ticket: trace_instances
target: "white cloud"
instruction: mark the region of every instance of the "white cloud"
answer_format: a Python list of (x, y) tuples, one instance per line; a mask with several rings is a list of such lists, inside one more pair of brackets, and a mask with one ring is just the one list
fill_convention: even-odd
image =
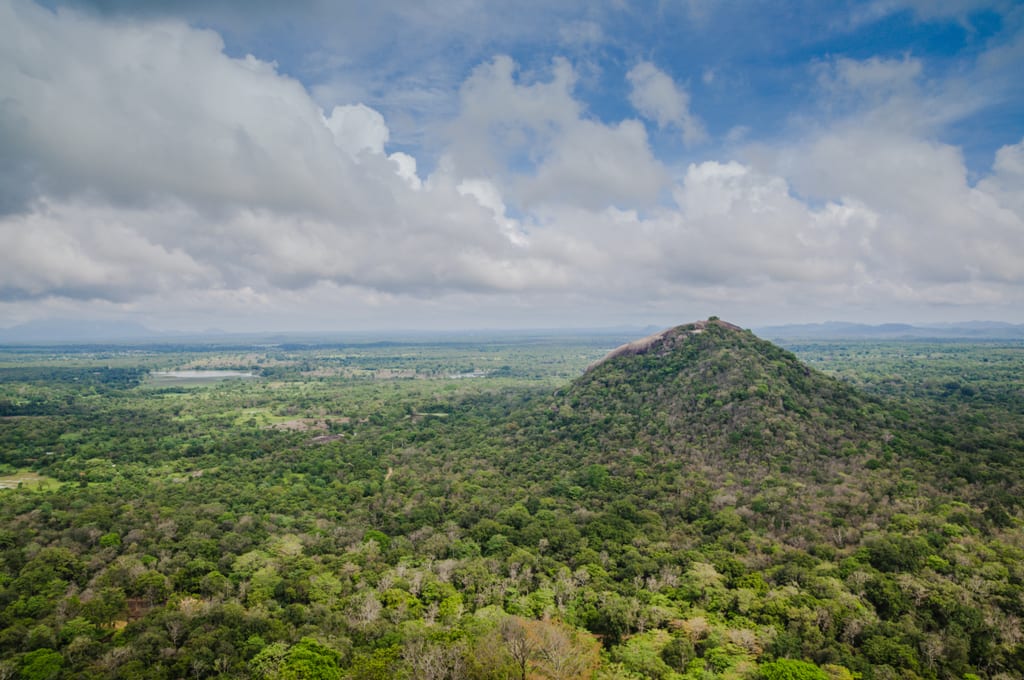
[(1004, 146), (997, 151), (991, 174), (978, 182), (977, 189), (980, 194), (989, 198), (1001, 210), (999, 218), (994, 221), (995, 224), (1005, 224), (1009, 226), (1007, 237), (1016, 236), (1016, 253), (1024, 255), (1024, 236), (1021, 232), (1024, 219), (1024, 139), (1018, 143)]
[(738, 162), (722, 163), (710, 161), (690, 167), (674, 194), (685, 227), (692, 240), (684, 249), (700, 278), (719, 283), (731, 280), (784, 282), (813, 281), (820, 285), (840, 283), (851, 287), (860, 284), (858, 273), (870, 251), (860, 238), (873, 228), (875, 217), (864, 205), (828, 203), (820, 210), (813, 210), (791, 195), (788, 183), (781, 177), (761, 173)]
[(864, 269), (870, 266), (871, 248), (865, 237), (875, 229), (876, 215), (861, 204), (830, 203), (814, 211), (792, 195), (784, 179), (759, 172), (738, 162), (692, 164), (673, 191), (676, 204), (642, 213), (614, 208), (592, 210), (566, 205), (549, 207), (538, 213), (538, 227), (531, 231), (531, 247), (539, 254), (566, 258), (566, 265), (596, 297), (608, 300), (656, 300), (712, 297), (725, 289), (738, 299), (758, 297), (764, 287), (812, 298), (823, 290), (847, 292), (865, 284)]
[(472, 196), (481, 206), (490, 210), (493, 214), (496, 221), (501, 224), (509, 241), (518, 246), (526, 246), (528, 242), (518, 222), (508, 218), (506, 213), (507, 209), (502, 197), (497, 187), (489, 180), (477, 178), (464, 180), (455, 188), (459, 193), (466, 196)]
[(0, 8), (0, 91), (4, 91), (0, 130), (19, 139), (17, 164), (35, 176), (19, 208), (0, 220), (0, 236), (7, 247), (0, 293), (8, 299), (60, 296), (117, 299), (190, 287), (296, 289), (327, 281), (385, 291), (512, 290), (559, 277), (550, 264), (536, 261), (510, 242), (507, 220), (456, 190), (457, 181), (440, 170), (424, 184), (416, 173), (415, 157), (400, 153), (384, 156), (389, 131), (380, 113), (363, 105), (339, 106), (326, 118), (302, 86), (255, 58), (229, 59), (217, 34), (172, 22), (104, 22), (70, 12), (51, 13), (32, 5), (18, 3)]
[[(1014, 198), (1024, 194), (1020, 178), (1012, 174), (1020, 148), (1006, 147), (991, 178), (970, 187), (957, 154), (938, 146), (917, 148), (919, 159), (905, 157), (913, 148), (897, 153), (915, 172), (930, 171), (919, 178), (920, 187), (911, 186), (900, 165), (872, 180), (874, 170), (884, 169), (892, 159), (869, 157), (885, 148), (881, 140), (874, 151), (864, 139), (850, 139), (850, 155), (830, 159), (863, 177), (835, 180), (835, 187), (853, 187), (850, 191), (820, 194), (815, 207), (798, 197), (785, 177), (734, 161), (691, 164), (672, 192), (677, 205), (642, 213), (611, 208), (589, 210), (567, 206), (546, 208), (538, 214), (538, 226), (531, 231), (531, 247), (539, 254), (564, 254), (566, 267), (604, 301), (699, 299), (744, 308), (754, 315), (758, 304), (778, 310), (789, 299), (810, 309), (873, 309), (882, 301), (892, 309), (917, 306), (1010, 307), (1024, 302), (1018, 286), (1024, 279), (1024, 221), (996, 190), (995, 182)], [(795, 173), (819, 174), (828, 144), (821, 147), (792, 149), (789, 169)], [(949, 200), (936, 206), (920, 205), (921, 197), (949, 192)], [(870, 170), (853, 162), (856, 149), (864, 150)]]
[(565, 203), (597, 209), (610, 205), (651, 206), (666, 183), (668, 173), (652, 154), (643, 125), (633, 119), (610, 125), (587, 117), (572, 92), (577, 75), (567, 60), (555, 59), (548, 74), (519, 74), (517, 64), (507, 57), (498, 57), (476, 69), (460, 90), (462, 109), (452, 128), (454, 137), (448, 155), (459, 175), (491, 177), (503, 191), (525, 209), (540, 204)]
[(1002, 96), (999, 84), (967, 72), (941, 79), (929, 78), (922, 60), (906, 54), (900, 59), (872, 57), (862, 61), (841, 57), (815, 64), (812, 70), (816, 75), (821, 92), (820, 104), (830, 119), (856, 118), (865, 125), (887, 133), (896, 131), (921, 137), (935, 137), (949, 126), (985, 108)]
[(960, 148), (934, 140), (934, 131), (951, 121), (959, 120), (979, 102), (959, 103), (956, 80), (926, 90), (921, 86), (922, 64), (906, 57), (900, 60), (836, 60), (826, 66), (821, 79), (830, 102), (843, 101), (846, 106), (831, 124), (803, 130), (800, 139), (770, 152), (767, 166), (789, 178), (797, 192), (812, 199), (870, 206), (878, 225), (869, 238), (876, 258), (875, 275), (902, 296), (936, 299), (961, 285), (962, 303), (991, 296), (1019, 295), (1001, 284), (1024, 282), (1024, 180), (1016, 171), (1020, 144), (1003, 147), (995, 156), (991, 174), (972, 185)]
[(324, 120), (333, 135), (335, 144), (356, 160), (363, 151), (382, 155), (390, 133), (382, 115), (378, 112), (360, 103), (361, 104), (334, 107), (330, 116)]
[[(974, 282), (1024, 282), (1024, 212), (1020, 197), (1024, 191), (1024, 182), (1003, 170), (998, 155), (993, 174), (972, 187), (959, 149), (902, 133), (888, 133), (847, 121), (841, 126), (820, 132), (805, 143), (781, 151), (778, 164), (802, 194), (819, 199), (866, 205), (878, 214), (878, 228), (870, 237), (878, 259), (877, 276), (903, 282), (907, 287), (920, 291), (944, 284)], [(1013, 155), (1012, 147), (1004, 147), (1003, 160)]]
[(407, 154), (400, 152), (394, 152), (387, 157), (397, 166), (397, 174), (409, 184), (412, 189), (419, 190), (422, 186), (422, 182), (417, 173), (417, 162), (415, 158)]
[(689, 94), (674, 82), (672, 78), (649, 62), (640, 62), (628, 72), (627, 78), (631, 85), (630, 101), (636, 110), (643, 116), (656, 122), (661, 127), (673, 126), (681, 130), (685, 143), (691, 144), (703, 141), (706, 137), (706, 133), (700, 120), (690, 112)]
[[(830, 109), (828, 117), (814, 121), (803, 117), (793, 120), (793, 138), (772, 145), (752, 144), (740, 151), (756, 166), (756, 175), (784, 180), (801, 199), (801, 205), (826, 206), (812, 211), (816, 223), (829, 224), (833, 213), (847, 215), (839, 250), (830, 250), (828, 241), (806, 235), (831, 233), (804, 229), (799, 211), (791, 210), (792, 233), (784, 230), (772, 237), (779, 243), (788, 243), (787, 234), (799, 233), (801, 243), (817, 244), (805, 254), (809, 258), (830, 258), (848, 274), (844, 283), (832, 292), (849, 300), (864, 299), (866, 291), (874, 291), (876, 303), (888, 305), (890, 300), (903, 300), (909, 304), (992, 305), (997, 300), (1008, 307), (1024, 303), (1017, 286), (1024, 278), (1024, 181), (1015, 173), (1020, 145), (1009, 145), (997, 153), (991, 173), (972, 183), (960, 148), (937, 140), (937, 132), (984, 102), (959, 103), (957, 95), (963, 92), (956, 79), (937, 84), (924, 79), (922, 62), (906, 56), (900, 59), (834, 60), (817, 66), (822, 104)], [(705, 212), (713, 209), (731, 217), (722, 234), (745, 223), (751, 234), (773, 222), (763, 210), (755, 221), (744, 217), (767, 195), (776, 197), (773, 210), (782, 211), (781, 192), (768, 190), (773, 184), (749, 183), (750, 173), (735, 166), (717, 167), (718, 181), (703, 181), (696, 205)], [(814, 288), (821, 290), (830, 279), (823, 271)], [(681, 202), (693, 217), (692, 205)]]
[(202, 265), (181, 249), (153, 242), (139, 231), (140, 222), (146, 222), (153, 231), (172, 231), (180, 226), (178, 213), (113, 209), (77, 204), (52, 204), (44, 202), (35, 206), (33, 212), (0, 218), (0, 249), (4, 264), (0, 269), (0, 299), (36, 298), (56, 295), (81, 300), (95, 299), (126, 300), (144, 294), (169, 291), (181, 286), (217, 287), (220, 282), (216, 270)]
[(510, 166), (523, 170), (547, 150), (562, 130), (579, 119), (581, 112), (580, 104), (571, 94), (577, 76), (570, 64), (562, 58), (553, 62), (548, 81), (538, 80), (530, 81), (527, 74), (518, 76), (518, 65), (508, 56), (499, 56), (476, 68), (459, 90), (460, 112), (451, 126), (449, 154), (462, 174), (469, 176), (500, 173)]
[(601, 25), (593, 21), (578, 21), (559, 27), (559, 35), (561, 42), (571, 47), (588, 47), (596, 45), (600, 43), (604, 40), (604, 33)]
[(637, 121), (627, 120), (615, 126), (608, 126), (591, 121), (581, 120), (568, 127), (554, 144), (550, 154), (533, 175), (521, 183), (521, 193), (526, 204), (549, 203), (567, 203), (597, 210), (609, 205), (652, 205), (667, 182), (667, 173), (651, 152), (644, 127)]
[(171, 21), (145, 24), (105, 23), (66, 11), (53, 14), (34, 5), (17, 2), (0, 6), (0, 87), (7, 102), (0, 113), (5, 149), (8, 136), (18, 135), (21, 167), (34, 174), (34, 183), (52, 195), (73, 196), (88, 192), (119, 202), (137, 202), (140, 197), (172, 195), (205, 202), (257, 203), (286, 209), (300, 206), (344, 213), (345, 207), (320, 178), (335, 176), (352, 182), (351, 164), (332, 151), (330, 131), (323, 125), (320, 112), (297, 82), (277, 74), (272, 65), (252, 58), (230, 59), (223, 54), (223, 44), (218, 35)]
[(922, 74), (923, 66), (920, 60), (906, 56), (902, 59), (888, 59), (873, 57), (862, 61), (846, 58), (836, 58), (821, 75), (821, 82), (834, 90), (845, 89), (872, 96), (886, 95), (890, 96), (908, 88), (916, 88), (916, 81)]
[(1024, 184), (1024, 140), (1018, 143), (1004, 146), (997, 151), (993, 168), (998, 179), (1005, 179), (1009, 183), (1015, 184), (1018, 189)]
[[(670, 171), (655, 156), (640, 120), (602, 120), (581, 101), (576, 68), (563, 58), (532, 72), (501, 55), (476, 67), (453, 96), (457, 109), (436, 142), (439, 160), (422, 171), (411, 149), (390, 150), (390, 120), (355, 96), (324, 113), (304, 86), (258, 58), (229, 58), (218, 35), (173, 21), (107, 20), (18, 2), (0, 5), (0, 174), (0, 312), (59, 306), (61, 300), (95, 300), (98, 309), (163, 307), (184, 318), (192, 308), (213, 319), (220, 308), (242, 316), (251, 309), (275, 319), (314, 318), (324, 310), (369, 321), (384, 309), (411, 319), (501, 319), (505, 313), (562, 323), (581, 310), (599, 320), (603, 310), (678, 318), (684, 300), (711, 314), (729, 308), (757, 313), (789, 299), (819, 310), (891, 300), (904, 305), (975, 304), (1024, 309), (1024, 141), (1003, 147), (979, 182), (970, 181), (960, 149), (932, 133), (961, 114), (955, 87), (932, 85), (916, 58), (829, 61), (817, 67), (822, 102), (835, 108), (826, 120), (801, 126), (799, 139), (717, 160), (708, 158)], [(633, 105), (644, 117), (695, 142), (705, 134), (684, 89), (651, 63), (643, 62), (630, 71)], [(737, 127), (728, 142), (736, 144), (753, 133)], [(496, 311), (469, 318), (467, 309)]]

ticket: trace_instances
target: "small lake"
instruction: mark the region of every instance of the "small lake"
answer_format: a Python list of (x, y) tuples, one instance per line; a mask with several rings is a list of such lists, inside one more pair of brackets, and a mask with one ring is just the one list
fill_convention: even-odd
[(158, 377), (180, 378), (189, 379), (219, 379), (236, 377), (245, 378), (252, 378), (257, 377), (251, 372), (232, 370), (179, 370), (177, 371), (155, 371), (151, 374)]
[(171, 371), (152, 371), (150, 375), (152, 382), (159, 384), (189, 384), (204, 383), (232, 379), (255, 379), (259, 377), (250, 371), (230, 370), (175, 370)]

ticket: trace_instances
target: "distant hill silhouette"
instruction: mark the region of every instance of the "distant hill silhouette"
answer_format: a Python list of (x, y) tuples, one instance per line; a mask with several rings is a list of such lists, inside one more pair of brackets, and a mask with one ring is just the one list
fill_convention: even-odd
[(133, 341), (159, 338), (161, 334), (135, 322), (123, 321), (108, 321), (56, 319), (50, 319), (31, 322), (0, 330), (0, 343), (8, 344), (31, 343), (59, 344), (64, 343), (87, 342)]
[(893, 323), (875, 325), (832, 321), (823, 323), (801, 324), (771, 326), (755, 329), (759, 336), (771, 339), (787, 340), (810, 339), (1024, 339), (1024, 324), (1012, 324), (1003, 322), (985, 321), (960, 322), (944, 324), (916, 325)]

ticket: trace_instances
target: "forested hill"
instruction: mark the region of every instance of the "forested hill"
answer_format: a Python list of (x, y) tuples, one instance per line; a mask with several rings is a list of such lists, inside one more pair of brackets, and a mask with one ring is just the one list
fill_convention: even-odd
[(656, 448), (684, 452), (698, 448), (703, 455), (752, 461), (784, 463), (794, 457), (835, 456), (852, 446), (870, 447), (863, 432), (874, 424), (869, 422), (868, 400), (846, 384), (807, 367), (790, 353), (731, 324), (715, 318), (679, 326), (620, 347), (592, 367), (567, 391), (566, 402), (582, 422), (602, 426), (602, 437), (630, 442), (640, 437)]
[[(676, 327), (617, 348), (549, 400), (534, 402), (516, 417), (519, 451), (544, 453), (511, 454), (508, 470), (539, 479), (579, 479), (579, 470), (600, 470), (614, 490), (643, 485), (643, 495), (668, 515), (692, 520), (716, 494), (744, 512), (755, 525), (770, 523), (783, 539), (803, 546), (809, 530), (821, 537), (848, 523), (885, 521), (895, 497), (912, 485), (945, 494), (956, 488), (959, 500), (971, 502), (992, 517), (1004, 517), (1006, 506), (1016, 507), (1023, 488), (1020, 466), (1006, 448), (1007, 442), (1019, 449), (1012, 431), (985, 430), (979, 414), (951, 416), (866, 394), (846, 383), (806, 366), (791, 353), (732, 324), (715, 318)], [(681, 477), (691, 482), (686, 490), (675, 488)], [(559, 482), (553, 482), (552, 493), (560, 493)], [(609, 496), (597, 494), (595, 501), (609, 500)], [(792, 525), (799, 537), (783, 530)]]
[[(967, 585), (986, 561), (971, 545), (987, 545), (988, 555), (1023, 556), (1017, 521), (1022, 493), (1020, 422), (1004, 414), (871, 396), (801, 363), (793, 354), (731, 324), (714, 319), (676, 327), (616, 349), (554, 397), (517, 413), (518, 448), (505, 464), (509, 477), (534, 479), (538, 496), (562, 499), (556, 504), (579, 521), (588, 555), (601, 554), (604, 568), (623, 580), (658, 571), (660, 551), (678, 548), (709, 571), (708, 582), (724, 587), (722, 603), (704, 593), (692, 604), (701, 612), (753, 620), (772, 627), (774, 654), (854, 667), (868, 678), (958, 677), (970, 668), (988, 670), (988, 677), (1007, 678), (1024, 671), (1024, 648), (1016, 640), (1024, 610), (1024, 561), (1006, 565), (1004, 586), (986, 585), (982, 596)], [(767, 613), (781, 597), (804, 612), (789, 611), (782, 621)], [(560, 535), (549, 544), (568, 561), (581, 558), (578, 544), (564, 553)], [(613, 631), (589, 624), (607, 640)], [(690, 573), (687, 588), (702, 579)]]
[(619, 347), (550, 399), (533, 401), (513, 417), (516, 444), (506, 456), (505, 469), (511, 478), (526, 477), (545, 485), (545, 496), (575, 496), (591, 508), (628, 500), (641, 509), (654, 511), (666, 523), (707, 521), (716, 509), (728, 506), (730, 515), (795, 547), (805, 547), (809, 536), (819, 540), (835, 534), (858, 535), (857, 525), (882, 521), (891, 508), (883, 501), (901, 476), (938, 484), (949, 461), (940, 455), (915, 459), (907, 453), (927, 444), (924, 424), (907, 421), (906, 414), (800, 362), (794, 355), (732, 324), (714, 318), (680, 326)]

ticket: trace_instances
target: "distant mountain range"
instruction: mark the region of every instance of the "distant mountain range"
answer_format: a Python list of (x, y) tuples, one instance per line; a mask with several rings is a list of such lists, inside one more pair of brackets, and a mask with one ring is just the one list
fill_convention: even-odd
[[(189, 340), (199, 342), (210, 340), (271, 340), (275, 342), (324, 340), (341, 338), (384, 338), (389, 336), (417, 338), (475, 335), (496, 336), (516, 335), (527, 331), (442, 331), (364, 332), (299, 332), (231, 333), (219, 330), (189, 333), (153, 330), (139, 323), (128, 321), (50, 319), (33, 321), (7, 328), (0, 328), (0, 344), (145, 343)], [(897, 323), (874, 325), (834, 321), (822, 323), (779, 325), (752, 328), (757, 336), (772, 340), (877, 339), (1024, 339), (1024, 325), (993, 321), (977, 321), (953, 323), (916, 325)], [(606, 334), (627, 336), (640, 330), (648, 334), (658, 329), (654, 327), (643, 329), (618, 327), (597, 329), (532, 329), (531, 334), (557, 335), (578, 333), (600, 335)]]
[(157, 340), (166, 335), (134, 322), (122, 321), (50, 319), (34, 321), (0, 330), (0, 344), (28, 344), (32, 343), (55, 344), (90, 342), (99, 342)]
[(893, 323), (875, 325), (830, 321), (823, 323), (783, 325), (755, 328), (754, 332), (760, 337), (777, 340), (816, 339), (1024, 339), (1024, 324), (1015, 324), (991, 321), (978, 321), (916, 325)]

